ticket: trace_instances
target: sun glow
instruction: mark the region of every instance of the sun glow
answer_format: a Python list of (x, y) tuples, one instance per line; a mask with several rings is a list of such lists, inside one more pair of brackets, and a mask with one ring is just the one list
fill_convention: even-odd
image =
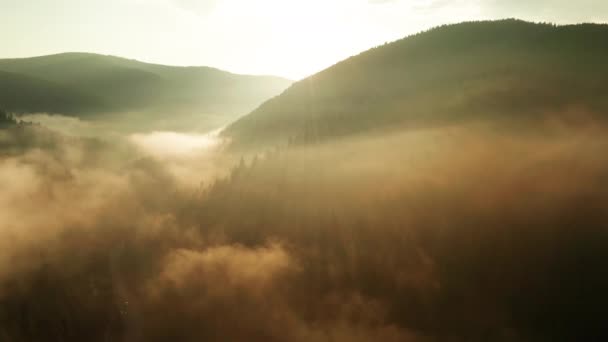
[[(30, 1), (0, 0), (0, 42), (0, 55), (7, 57), (26, 57), (70, 51), (90, 52), (115, 55), (161, 64), (211, 66), (237, 73), (278, 75), (296, 80), (317, 72), (343, 59), (368, 49), (438, 25), (465, 21), (516, 17), (527, 20), (572, 23), (586, 21), (605, 21), (608, 17), (608, 2), (600, 0), (584, 0), (554, 6), (550, 2), (555, 0), (521, 1), (367, 0), (75, 0), (44, 0)], [(19, 32), (19, 39), (14, 39), (15, 32)]]
[[(33, 5), (26, 1), (16, 2), (7, 8), (2, 8), (5, 30), (0, 30), (0, 41), (13, 43), (12, 32), (21, 32), (20, 45), (0, 46), (0, 54), (7, 57), (24, 57), (69, 51), (77, 51), (116, 55), (156, 63), (172, 65), (204, 65), (244, 74), (265, 74), (281, 76), (296, 80), (315, 73), (343, 59), (370, 48), (446, 21), (455, 20), (460, 16), (451, 11), (448, 18), (442, 10), (432, 15), (423, 13), (432, 2), (349, 0), (207, 0), (61, 0), (65, 4), (58, 7), (52, 0), (40, 0)], [(43, 23), (49, 30), (33, 30)], [(39, 17), (46, 18), (44, 23), (34, 20)], [(31, 12), (40, 13), (32, 18)]]

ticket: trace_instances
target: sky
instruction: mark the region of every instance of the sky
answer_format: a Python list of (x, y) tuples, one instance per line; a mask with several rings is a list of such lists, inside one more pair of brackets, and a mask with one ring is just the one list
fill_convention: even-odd
[(316, 0), (0, 0), (0, 58), (26, 57), (65, 52), (90, 52), (114, 55), (155, 63), (186, 66), (199, 65), (210, 66), (237, 73), (275, 75), (296, 80), (310, 75), (348, 57), (368, 49), (438, 25), (464, 21), (509, 18), (558, 23), (608, 22), (608, 0)]

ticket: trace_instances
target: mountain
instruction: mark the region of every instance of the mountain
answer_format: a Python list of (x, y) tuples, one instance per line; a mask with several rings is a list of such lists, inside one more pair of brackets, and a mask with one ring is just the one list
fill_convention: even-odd
[(236, 146), (246, 146), (284, 143), (289, 140), (323, 139), (375, 130), (389, 130), (450, 123), (463, 120), (538, 118), (542, 114), (579, 109), (596, 113), (608, 111), (608, 62), (608, 25), (589, 24), (562, 26), (538, 24), (515, 20), (472, 22), (439, 27), (370, 50), (350, 58), (306, 79), (295, 83), (282, 94), (266, 102), (250, 114), (240, 119), (227, 128), (224, 134), (232, 139)]
[(116, 57), (85, 53), (64, 53), (55, 55), (30, 58), (0, 60), (0, 105), (8, 110), (21, 113), (48, 112), (83, 117), (92, 117), (100, 114), (132, 112), (147, 113), (148, 118), (165, 118), (175, 115), (197, 115), (220, 116), (230, 119), (250, 111), (267, 99), (285, 89), (292, 82), (278, 77), (238, 75), (207, 67), (175, 67), (152, 64)]

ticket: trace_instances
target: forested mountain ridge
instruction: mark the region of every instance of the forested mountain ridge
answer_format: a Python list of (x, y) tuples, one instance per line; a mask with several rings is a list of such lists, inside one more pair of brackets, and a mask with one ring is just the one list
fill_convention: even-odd
[(557, 26), (550, 24), (538, 24), (515, 20), (472, 22), (438, 27), (367, 51), (337, 64), (317, 74), (294, 84), (281, 95), (268, 101), (247, 116), (243, 117), (229, 127), (225, 133), (238, 146), (283, 143), (291, 139), (301, 140), (330, 138), (378, 129), (400, 129), (413, 126), (443, 124), (460, 120), (496, 118), (508, 119), (529, 118), (576, 108), (594, 112), (605, 112), (608, 108), (608, 100), (602, 94), (608, 93), (608, 65), (604, 62), (608, 57), (608, 25), (592, 24)]
[(8, 110), (20, 113), (45, 112), (64, 114), (83, 117), (110, 112), (150, 112), (168, 114), (192, 113), (234, 116), (246, 113), (268, 98), (279, 93), (292, 82), (278, 77), (238, 75), (207, 67), (175, 67), (152, 64), (116, 57), (85, 53), (64, 53), (55, 55), (28, 58), (0, 60), (0, 89), (4, 90), (0, 95), (0, 105)]

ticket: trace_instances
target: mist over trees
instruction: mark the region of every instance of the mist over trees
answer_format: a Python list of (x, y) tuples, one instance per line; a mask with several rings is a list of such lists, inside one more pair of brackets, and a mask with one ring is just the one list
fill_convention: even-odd
[(550, 139), (533, 135), (496, 134), (492, 127), (467, 126), (296, 147), (238, 164), (231, 174), (200, 193), (182, 188), (164, 163), (149, 158), (118, 156), (111, 146), (81, 142), (72, 139), (34, 144), (0, 163), (2, 193), (0, 275), (0, 332), (7, 341), (66, 341), (91, 340), (164, 341), (168, 339), (224, 341), (245, 339), (253, 341), (447, 341), (546, 341), (601, 340), (606, 336), (601, 312), (607, 301), (603, 264), (606, 259), (606, 161), (601, 152), (606, 149), (605, 128), (591, 127), (554, 132)]

